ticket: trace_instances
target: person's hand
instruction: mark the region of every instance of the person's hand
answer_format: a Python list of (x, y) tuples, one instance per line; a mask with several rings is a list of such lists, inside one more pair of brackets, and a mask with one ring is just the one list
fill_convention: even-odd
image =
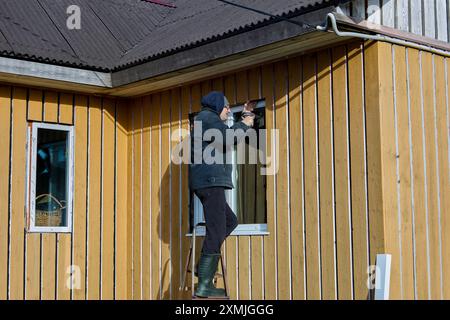
[(250, 115), (243, 118), (242, 122), (248, 126), (253, 128), (255, 115), (253, 114), (254, 115)]

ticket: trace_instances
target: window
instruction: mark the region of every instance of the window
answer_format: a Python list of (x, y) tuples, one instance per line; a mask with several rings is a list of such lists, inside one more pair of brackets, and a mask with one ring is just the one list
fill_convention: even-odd
[[(232, 210), (237, 216), (239, 224), (237, 228), (233, 231), (232, 235), (263, 235), (268, 234), (267, 225), (266, 190), (266, 176), (261, 174), (261, 161), (257, 156), (257, 163), (249, 164), (247, 160), (244, 164), (237, 164), (237, 146), (235, 146), (231, 158), (233, 159), (232, 168), (232, 177), (234, 189), (225, 191), (227, 202)], [(254, 111), (256, 115), (253, 129), (255, 129), (257, 134), (257, 147), (259, 151), (261, 145), (259, 139), (266, 136), (260, 134), (259, 130), (265, 129), (265, 101), (260, 99)], [(200, 199), (193, 193), (191, 193), (191, 220), (191, 226), (204, 221), (203, 208)], [(240, 119), (243, 109), (243, 104), (231, 108), (232, 113), (228, 118), (227, 125), (231, 127), (234, 123)], [(246, 137), (245, 152), (246, 159), (249, 159), (249, 150), (248, 137)], [(201, 227), (196, 231), (200, 235), (204, 235), (205, 231), (205, 227)], [(192, 124), (193, 119), (196, 114), (192, 114), (190, 118)]]
[(72, 224), (73, 164), (73, 127), (55, 124), (35, 123), (29, 124), (28, 139), (28, 155), (27, 220), (27, 228), (29, 232), (71, 232)]

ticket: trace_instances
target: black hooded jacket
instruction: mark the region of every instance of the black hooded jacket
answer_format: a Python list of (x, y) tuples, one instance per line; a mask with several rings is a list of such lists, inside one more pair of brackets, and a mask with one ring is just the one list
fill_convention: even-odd
[[(220, 116), (225, 104), (224, 94), (220, 92), (212, 92), (201, 99), (202, 111), (194, 118), (194, 128), (191, 134), (191, 163), (189, 166), (189, 186), (192, 191), (205, 188), (214, 187), (223, 187), (227, 189), (233, 189), (232, 176), (232, 165), (226, 163), (226, 152), (231, 152), (232, 148), (239, 138), (235, 139), (230, 144), (226, 145), (226, 133), (228, 128), (233, 130), (242, 129), (238, 132), (244, 133), (250, 128), (242, 122), (237, 122), (230, 128), (221, 120)], [(222, 143), (213, 138), (203, 139), (205, 132), (209, 129), (215, 129), (215, 133), (221, 132), (223, 138)], [(217, 163), (218, 161), (205, 160), (203, 154), (211, 154), (215, 159), (215, 156), (223, 158), (222, 163)]]

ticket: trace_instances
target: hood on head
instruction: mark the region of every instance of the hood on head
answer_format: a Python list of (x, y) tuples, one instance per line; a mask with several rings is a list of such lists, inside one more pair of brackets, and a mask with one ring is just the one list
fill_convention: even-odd
[(212, 91), (201, 99), (201, 106), (209, 108), (214, 110), (219, 114), (220, 114), (225, 106), (229, 104), (227, 99), (222, 92), (216, 91)]

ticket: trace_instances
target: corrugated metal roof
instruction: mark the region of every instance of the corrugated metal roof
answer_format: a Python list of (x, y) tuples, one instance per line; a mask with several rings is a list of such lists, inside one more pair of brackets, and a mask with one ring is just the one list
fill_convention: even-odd
[[(267, 16), (231, 6), (215, 0), (170, 0), (177, 8), (172, 8), (138, 0), (0, 0), (0, 55), (64, 65), (101, 70), (113, 70), (146, 61), (155, 57), (225, 36), (231, 33), (242, 31), (268, 21)], [(300, 13), (309, 7), (326, 3), (337, 2), (333, 0), (252, 0), (234, 1), (238, 3), (277, 15)], [(67, 15), (66, 10), (71, 5), (78, 5), (81, 10), (81, 30), (69, 30), (66, 25)]]

